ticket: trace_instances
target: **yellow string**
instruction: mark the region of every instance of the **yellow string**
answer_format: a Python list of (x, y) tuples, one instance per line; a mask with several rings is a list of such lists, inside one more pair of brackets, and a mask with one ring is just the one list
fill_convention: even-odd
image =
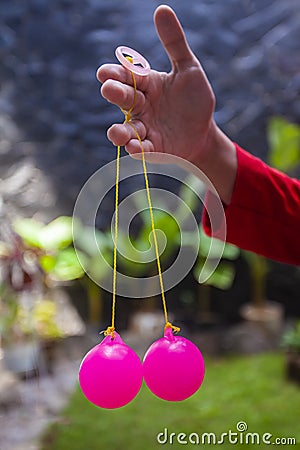
[[(165, 320), (165, 325), (164, 330), (170, 328), (175, 332), (179, 332), (180, 328), (173, 325), (169, 322), (168, 315), (167, 304), (165, 296), (164, 286), (161, 266), (154, 218), (152, 201), (151, 198), (149, 182), (146, 163), (144, 146), (141, 138), (136, 128), (131, 121), (131, 114), (136, 104), (137, 88), (136, 79), (134, 73), (131, 72), (134, 90), (134, 97), (132, 105), (128, 111), (121, 109), (125, 116), (124, 124), (128, 123), (133, 129), (141, 147), (142, 161), (147, 199), (149, 208), (150, 218), (157, 264), (158, 274)], [(115, 209), (114, 238), (113, 270), (113, 288), (112, 311), (112, 321), (111, 326), (106, 329), (104, 333), (106, 336), (109, 335), (114, 339), (115, 331), (115, 317), (116, 297), (117, 281), (116, 283), (117, 267), (117, 249), (118, 233), (119, 185), (120, 163), (120, 156), (121, 150), (119, 145), (117, 148), (116, 168)], [(132, 63), (133, 61), (131, 57), (126, 58)]]

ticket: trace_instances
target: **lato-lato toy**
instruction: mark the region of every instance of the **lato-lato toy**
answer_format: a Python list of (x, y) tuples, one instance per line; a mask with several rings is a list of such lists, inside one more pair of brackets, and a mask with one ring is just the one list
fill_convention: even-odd
[(176, 334), (181, 330), (169, 322), (157, 241), (151, 196), (144, 151), (143, 142), (131, 120), (131, 114), (135, 105), (137, 86), (135, 75), (148, 76), (151, 71), (150, 65), (144, 57), (129, 47), (121, 46), (116, 49), (116, 56), (121, 64), (130, 71), (135, 94), (133, 103), (129, 111), (123, 111), (125, 118), (124, 123), (128, 123), (134, 130), (141, 147), (142, 162), (155, 251), (165, 319), (164, 336), (152, 344), (146, 353), (142, 364), (136, 353), (125, 344), (115, 329), (115, 313), (117, 282), (116, 276), (117, 270), (118, 218), (120, 158), (121, 148), (117, 146), (116, 169), (114, 241), (113, 272), (112, 323), (104, 333), (105, 337), (101, 342), (89, 351), (83, 359), (79, 371), (79, 380), (82, 391), (88, 400), (99, 407), (111, 409), (121, 407), (132, 401), (141, 388), (143, 377), (149, 389), (159, 398), (169, 401), (182, 401), (194, 394), (200, 387), (204, 378), (205, 368), (204, 360), (200, 351), (190, 340)]

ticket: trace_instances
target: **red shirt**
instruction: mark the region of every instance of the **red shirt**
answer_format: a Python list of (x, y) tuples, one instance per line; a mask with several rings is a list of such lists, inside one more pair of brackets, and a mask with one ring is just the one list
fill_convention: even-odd
[[(238, 164), (237, 175), (231, 202), (225, 209), (227, 233), (226, 240), (239, 247), (265, 256), (278, 261), (296, 265), (300, 265), (300, 181), (292, 178), (270, 167), (261, 160), (248, 153), (236, 145)], [(203, 220), (203, 226), (207, 234), (212, 235), (208, 215), (204, 209)], [(206, 203), (213, 202), (213, 195), (209, 192), (206, 198)], [(218, 231), (213, 235), (218, 238)], [(221, 229), (224, 224), (219, 224)]]

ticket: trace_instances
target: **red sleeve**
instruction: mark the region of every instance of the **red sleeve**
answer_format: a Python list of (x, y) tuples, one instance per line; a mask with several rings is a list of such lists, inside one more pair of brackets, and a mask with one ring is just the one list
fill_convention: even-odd
[[(300, 181), (289, 177), (275, 169), (271, 168), (261, 160), (248, 153), (236, 145), (238, 164), (236, 181), (230, 205), (225, 207), (225, 213), (227, 232), (226, 240), (244, 249), (249, 250), (275, 260), (300, 266)], [(204, 207), (203, 220), (203, 226), (206, 233), (212, 235), (209, 217)], [(213, 201), (213, 195), (209, 191), (206, 197), (206, 206), (209, 207), (209, 203)], [(218, 237), (217, 230), (213, 236)], [(220, 224), (220, 229), (225, 225)]]

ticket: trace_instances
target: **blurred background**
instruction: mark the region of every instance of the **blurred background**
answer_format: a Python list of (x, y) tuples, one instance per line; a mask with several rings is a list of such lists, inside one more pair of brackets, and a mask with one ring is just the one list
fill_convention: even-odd
[[(131, 46), (144, 55), (154, 70), (169, 71), (170, 65), (155, 32), (152, 17), (158, 1), (116, 0), (2, 0), (0, 6), (0, 240), (0, 332), (1, 336), (0, 383), (0, 450), (66, 449), (149, 448), (159, 446), (155, 437), (165, 426), (176, 432), (226, 432), (240, 420), (245, 420), (253, 431), (299, 437), (300, 392), (296, 384), (287, 379), (299, 380), (300, 329), (297, 325), (300, 314), (300, 274), (298, 268), (276, 263), (227, 245), (218, 272), (203, 286), (197, 281), (209, 245), (204, 236), (195, 266), (185, 279), (167, 295), (172, 321), (182, 327), (182, 333), (197, 343), (207, 358), (208, 370), (202, 391), (182, 404), (169, 404), (154, 398), (145, 389), (132, 404), (119, 411), (106, 412), (89, 405), (76, 388), (78, 366), (84, 353), (99, 340), (98, 333), (110, 323), (111, 295), (100, 288), (84, 275), (73, 248), (71, 216), (76, 198), (83, 185), (94, 172), (115, 158), (115, 150), (106, 138), (106, 131), (112, 122), (123, 120), (121, 112), (101, 98), (95, 74), (100, 64), (116, 61), (113, 50), (120, 45)], [(298, 177), (300, 157), (300, 50), (300, 5), (298, 0), (176, 0), (170, 0), (185, 30), (191, 47), (202, 63), (216, 94), (216, 121), (228, 135), (246, 149), (281, 170)], [(161, 336), (163, 324), (159, 298), (133, 300), (120, 298), (118, 305), (118, 326), (125, 340), (141, 355), (152, 341)], [(105, 197), (97, 218), (98, 238), (105, 251), (107, 261), (111, 261), (112, 243), (108, 236), (114, 208), (113, 191)], [(161, 228), (170, 239), (169, 249), (162, 257), (163, 267), (168, 267), (177, 255), (178, 245), (171, 240), (178, 231), (169, 216), (156, 216)], [(90, 230), (82, 224), (80, 250), (100, 278), (106, 276), (103, 266), (89, 246)], [(201, 208), (182, 187), (151, 175), (151, 186), (173, 190), (189, 204), (200, 221)], [(142, 217), (133, 227), (133, 241), (142, 247), (149, 228), (149, 220)], [(122, 182), (121, 199), (144, 185), (141, 178)], [(123, 271), (142, 276), (156, 269), (148, 265), (141, 271), (123, 260)], [(117, 425), (121, 431), (119, 437), (114, 433)]]

